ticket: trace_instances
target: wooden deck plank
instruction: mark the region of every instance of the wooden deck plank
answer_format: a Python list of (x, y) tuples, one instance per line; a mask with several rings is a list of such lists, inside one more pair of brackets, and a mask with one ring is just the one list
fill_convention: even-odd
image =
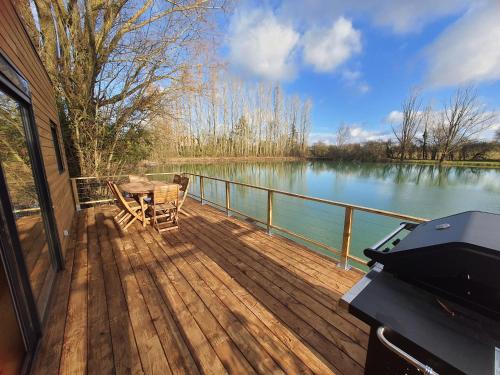
[[(138, 252), (129, 251), (128, 255), (149, 311), (167, 357), (172, 373), (177, 374), (199, 374), (199, 371), (179, 329), (172, 314), (157, 288), (153, 279), (143, 262), (139, 252), (147, 250), (147, 245), (135, 231), (130, 235)], [(126, 249), (131, 247), (125, 246)]]
[[(212, 374), (235, 373), (240, 374), (317, 373), (362, 374), (365, 357), (367, 337), (363, 329), (336, 307), (341, 292), (362, 275), (338, 269), (333, 262), (317, 257), (310, 251), (276, 236), (269, 237), (249, 224), (230, 218), (211, 208), (203, 207), (193, 201), (185, 201), (186, 215), (181, 215), (181, 229), (160, 235), (150, 227), (135, 224), (123, 233), (112, 220), (115, 209), (111, 206), (85, 210), (79, 214), (78, 227), (71, 235), (74, 246), (70, 246), (66, 260), (66, 269), (58, 276), (44, 336), (34, 366), (33, 374), (80, 373)], [(324, 286), (328, 279), (334, 285)]]
[(114, 224), (108, 216), (103, 224), (108, 228), (114, 256), (128, 308), (131, 323), (137, 343), (137, 347), (144, 372), (152, 374), (171, 374), (170, 368), (154, 325), (145, 301), (139, 287), (138, 282), (133, 271), (126, 253), (125, 246), (130, 246), (130, 241), (123, 243)]
[(59, 374), (86, 374), (88, 366), (87, 359), (87, 296), (88, 289), (87, 276), (87, 247), (86, 218), (89, 211), (82, 211), (79, 215), (75, 253), (75, 257), (71, 281), (71, 287), (67, 311), (66, 324), (64, 335)]
[[(297, 274), (297, 281), (303, 280), (310, 284), (315, 294), (323, 294), (332, 300), (327, 307), (336, 307), (341, 296), (360, 278), (361, 274), (356, 270), (347, 273), (336, 267), (332, 267), (332, 262), (321, 255), (309, 250), (298, 244), (294, 244), (290, 240), (280, 236), (268, 236), (261, 228), (239, 220), (222, 216), (213, 207), (209, 207), (200, 213), (198, 205), (192, 203), (187, 205), (186, 212), (197, 215), (209, 220), (215, 216), (217, 220), (217, 227), (225, 227), (231, 232), (225, 234), (231, 237), (237, 237), (243, 242), (247, 241), (255, 245), (254, 250), (283, 264), (287, 270)], [(341, 309), (336, 312), (368, 335), (369, 327), (358, 319)], [(316, 262), (321, 259), (321, 266)]]
[(78, 219), (76, 219), (72, 228), (71, 234), (66, 253), (64, 269), (56, 278), (56, 282), (50, 304), (52, 306), (51, 315), (43, 331), (43, 337), (39, 345), (38, 351), (32, 369), (32, 373), (51, 374), (57, 374), (59, 369), (62, 347), (64, 340), (64, 330), (67, 316), (66, 312), (70, 293), (70, 289), (76, 241), (76, 230), (78, 223)]
[[(316, 327), (321, 318), (311, 312), (301, 303), (285, 292), (272, 282), (266, 279), (256, 270), (229, 251), (223, 245), (226, 241), (215, 242), (205, 234), (201, 237), (191, 231), (191, 240), (219, 263), (224, 264), (224, 269), (235, 278), (245, 283), (245, 287), (258, 297), (272, 311), (290, 327), (296, 331), (302, 338), (310, 343), (319, 352), (341, 373), (352, 374), (361, 373), (362, 369), (359, 364), (354, 361), (337, 345), (344, 344), (338, 341), (338, 337), (328, 332), (329, 326), (323, 324), (321, 328)], [(184, 226), (188, 226), (185, 222)]]
[[(278, 283), (277, 285), (303, 302), (345, 334), (355, 338), (355, 342), (366, 348), (368, 343), (368, 336), (365, 331), (359, 328), (358, 320), (343, 310), (339, 308), (338, 303), (341, 294), (336, 295), (335, 299), (326, 296), (320, 292), (324, 287), (307, 281), (308, 274), (296, 271), (296, 267), (304, 264), (303, 260), (299, 263), (290, 261), (285, 262), (281, 257), (275, 257), (272, 253), (260, 250), (267, 245), (261, 241), (255, 242), (246, 240), (250, 235), (243, 236), (239, 233), (228, 232), (227, 228), (224, 224), (227, 220), (215, 215), (205, 214), (197, 218), (194, 230), (198, 228), (203, 228), (203, 233), (215, 241), (221, 236), (228, 239), (221, 244), (230, 250), (243, 250), (243, 257), (250, 257), (257, 262), (258, 271), (264, 275), (270, 280)], [(288, 284), (292, 284), (291, 288)]]
[(191, 250), (191, 247), (180, 240), (175, 232), (170, 236), (165, 236), (165, 239), (168, 243), (179, 255), (183, 257), (186, 261), (205, 282), (210, 288), (221, 300), (240, 320), (242, 324), (246, 324), (246, 327), (265, 349), (281, 367), (285, 371), (295, 373), (307, 374), (310, 373), (305, 364), (301, 362), (299, 358), (291, 354), (287, 347), (279, 340), (273, 340), (274, 333), (259, 319), (259, 313), (255, 311), (255, 305), (253, 305), (254, 311), (243, 304), (233, 293), (237, 292), (236, 288), (230, 289), (217, 278), (216, 274), (220, 275), (220, 270), (213, 275), (205, 262), (201, 262)]
[(283, 374), (283, 372), (255, 338), (250, 334), (246, 328), (236, 317), (231, 310), (227, 308), (217, 296), (208, 286), (205, 281), (200, 278), (186, 261), (174, 250), (170, 247), (164, 246), (165, 241), (161, 236), (152, 231), (153, 236), (156, 240), (159, 246), (169, 258), (170, 260), (184, 276), (194, 290), (198, 295), (226, 333), (239, 349), (247, 360), (258, 373), (265, 374)]
[[(332, 373), (332, 369), (326, 360), (310, 345), (302, 340), (299, 335), (278, 319), (270, 310), (266, 308), (265, 304), (255, 296), (235, 279), (218, 263), (194, 246), (190, 240), (186, 242), (186, 238), (182, 237), (181, 241), (185, 243), (187, 247), (191, 248), (194, 256), (218, 278), (220, 283), (230, 290), (233, 295), (250, 310), (275, 334), (277, 339), (281, 340), (284, 345), (314, 372), (324, 374)], [(246, 315), (244, 319), (248, 319)]]
[(160, 251), (155, 251), (154, 255), (162, 267), (194, 318), (213, 347), (219, 358), (229, 373), (256, 373), (252, 367), (229, 336), (198, 295), (191, 287), (182, 273), (177, 268), (170, 258), (164, 253)]
[[(261, 250), (285, 256), (284, 261), (288, 261), (299, 262), (305, 258), (308, 258), (308, 263), (302, 265), (301, 269), (308, 273), (310, 278), (320, 281), (326, 281), (326, 286), (336, 292), (344, 293), (345, 288), (350, 288), (359, 278), (359, 273), (355, 270), (349, 273), (343, 273), (343, 269), (333, 269), (328, 266), (329, 260), (324, 256), (309, 250), (305, 247), (288, 239), (278, 234), (270, 236), (262, 229), (253, 224), (243, 221), (231, 216), (225, 218), (225, 223), (228, 227), (232, 224), (232, 231), (236, 232), (239, 231), (239, 237), (245, 229), (252, 235), (248, 236), (255, 241), (262, 241), (268, 246)], [(210, 206), (206, 207), (200, 207), (195, 204), (190, 204), (186, 206), (196, 213), (200, 214), (200, 209), (203, 217), (210, 217), (211, 215), (220, 216), (220, 212), (215, 208)], [(332, 273), (339, 275), (338, 279), (332, 280)], [(296, 265), (290, 264), (295, 267)]]
[(112, 245), (107, 227), (104, 223), (105, 218), (105, 214), (99, 212), (96, 217), (97, 229), (98, 237), (101, 250), (101, 257), (105, 290), (106, 295), (114, 360), (115, 371), (119, 374), (143, 374), (142, 365), (140, 361), (137, 344), (130, 320), (127, 303), (123, 291), (118, 270), (113, 254)]
[(114, 367), (113, 353), (109, 320), (101, 258), (101, 250), (97, 234), (95, 213), (93, 208), (89, 208), (87, 217), (88, 253), (88, 329), (92, 334), (88, 335), (88, 373), (91, 374), (99, 373), (104, 375), (113, 373)]
[[(302, 290), (289, 280), (301, 280), (288, 272), (268, 259), (259, 259), (253, 249), (241, 245), (226, 236), (226, 240), (220, 245), (226, 250), (236, 257), (242, 260), (260, 275), (261, 285), (269, 285), (273, 284), (283, 291), (284, 293), (279, 292), (284, 300), (289, 298), (287, 296), (283, 297), (285, 293), (294, 298), (294, 303), (289, 306), (296, 306), (297, 315), (301, 317), (331, 340), (335, 341), (335, 344), (349, 354), (360, 363), (364, 363), (364, 355), (365, 351), (360, 345), (366, 348), (368, 340), (367, 335), (356, 327), (335, 313), (335, 305), (330, 305), (330, 309), (309, 296), (311, 289), (306, 287)], [(211, 232), (211, 228), (203, 227), (204, 231), (204, 237), (209, 238), (214, 242), (219, 234)], [(274, 265), (269, 269), (264, 266)], [(189, 222), (189, 230), (193, 230)], [(192, 235), (196, 235), (195, 231), (191, 231)]]
[(201, 371), (206, 374), (227, 374), (225, 368), (198, 324), (187, 308), (182, 299), (158, 261), (153, 255), (157, 248), (154, 241), (145, 241), (148, 245), (148, 249), (140, 252), (141, 257), (148, 268), (164, 300), (169, 306), (175, 316), (178, 325), (182, 327), (183, 333), (190, 346), (191, 353)]

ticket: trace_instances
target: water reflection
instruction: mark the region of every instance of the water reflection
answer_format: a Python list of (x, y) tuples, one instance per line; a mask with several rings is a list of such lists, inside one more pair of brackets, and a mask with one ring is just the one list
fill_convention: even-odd
[[(467, 210), (481, 210), (500, 213), (500, 170), (411, 164), (341, 163), (322, 161), (307, 161), (303, 162), (269, 162), (251, 163), (247, 162), (233, 163), (168, 165), (150, 171), (185, 171), (322, 198), (429, 218), (439, 217)], [(275, 224), (322, 242), (334, 248), (339, 248), (341, 243), (344, 210), (280, 195), (274, 195), (273, 220)], [(364, 248), (376, 242), (400, 223), (397, 220), (357, 211), (354, 215), (352, 253), (360, 257)], [(266, 192), (239, 186), (231, 186), (231, 206), (261, 220), (266, 221), (267, 197)], [(225, 186), (223, 182), (205, 182), (205, 197), (225, 206)], [(196, 178), (192, 182), (194, 191), (199, 192), (198, 182)]]
[(367, 163), (337, 163), (318, 161), (308, 163), (308, 167), (316, 173), (330, 172), (346, 176), (353, 176), (367, 178), (373, 178), (386, 181), (390, 181), (396, 184), (412, 183), (417, 185), (446, 187), (459, 184), (464, 185), (476, 184), (481, 181), (481, 178), (489, 174), (494, 174), (498, 175), (499, 171), (495, 169), (466, 167), (453, 167), (429, 165), (407, 164), (389, 164)]
[(17, 228), (17, 232), (33, 295), (41, 313), (44, 302), (41, 297), (44, 291), (50, 290), (51, 262), (43, 220), (39, 204), (39, 199), (32, 168), (30, 153), (27, 143), (24, 129), (26, 118), (23, 107), (14, 100), (0, 91), (0, 162), (4, 177)]

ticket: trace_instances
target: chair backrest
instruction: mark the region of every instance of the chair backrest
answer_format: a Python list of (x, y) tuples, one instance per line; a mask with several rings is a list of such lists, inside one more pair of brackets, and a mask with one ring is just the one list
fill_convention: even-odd
[(111, 181), (107, 181), (107, 185), (113, 196), (116, 200), (120, 200), (119, 199), (117, 195), (117, 192), (115, 190), (115, 184)]
[(181, 176), (177, 174), (175, 174), (173, 179), (173, 183), (177, 184), (181, 184)]
[(117, 185), (115, 183), (111, 182), (112, 189), (118, 201), (119, 205), (121, 205), (123, 208), (132, 213), (132, 210), (129, 204), (123, 196)]
[(136, 175), (129, 175), (129, 182), (149, 182), (149, 180), (146, 176)]
[(180, 198), (178, 207), (179, 211), (180, 211), (187, 196), (190, 182), (190, 178), (188, 177), (182, 177), (181, 179), (180, 186), (181, 184), (180, 191), (184, 192)]
[(109, 189), (111, 192), (111, 193), (115, 194), (114, 193), (112, 185), (112, 181), (108, 181), (110, 180), (106, 181), (106, 184)]
[(180, 182), (178, 183), (180, 186), (180, 190), (184, 192), (186, 192), (188, 189), (189, 184), (190, 180), (189, 177), (183, 177), (185, 176), (181, 177)]
[(165, 186), (155, 186), (153, 192), (153, 198), (154, 204), (173, 203), (176, 207), (178, 204), (179, 185), (167, 185)]

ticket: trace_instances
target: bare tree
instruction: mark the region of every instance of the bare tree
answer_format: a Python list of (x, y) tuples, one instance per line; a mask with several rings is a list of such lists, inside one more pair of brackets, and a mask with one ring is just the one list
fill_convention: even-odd
[(392, 126), (393, 132), (399, 144), (400, 154), (400, 159), (403, 160), (410, 149), (416, 136), (416, 135), (420, 128), (422, 120), (422, 115), (420, 110), (421, 106), (421, 101), (417, 92), (412, 92), (402, 104), (402, 119), (400, 124), (396, 127)]
[(347, 144), (348, 144), (350, 139), (351, 133), (351, 128), (347, 125), (345, 123), (341, 123), (343, 124), (337, 129), (336, 136), (336, 142), (337, 146), (341, 148)]
[[(311, 124), (311, 103), (295, 95), (289, 95), (269, 82), (248, 82), (234, 76), (222, 65), (218, 65), (216, 73), (211, 66), (196, 67), (196, 73), (186, 74), (199, 84), (191, 82), (190, 86), (199, 88), (182, 95), (177, 95), (170, 102), (166, 101), (160, 114), (151, 127), (154, 134), (155, 161), (161, 161), (168, 157), (176, 156), (301, 156), (307, 152), (309, 131)], [(167, 135), (161, 137), (161, 132)], [(183, 146), (173, 147), (177, 144)]]
[(207, 11), (223, 5), (215, 0), (146, 1), (140, 2), (129, 0), (87, 0), (83, 1), (33, 0), (33, 8), (28, 0), (19, 2), (33, 40), (38, 49), (55, 87), (63, 126), (68, 143), (69, 159), (73, 166), (73, 174), (96, 174), (107, 171), (141, 149), (136, 147), (143, 140), (144, 126), (158, 108), (159, 100), (165, 93), (176, 93), (182, 84), (183, 72), (188, 64), (189, 52), (196, 44), (207, 25)]
[(446, 105), (442, 115), (442, 119), (438, 126), (438, 135), (443, 138), (440, 143), (441, 147), (440, 163), (444, 161), (450, 154), (456, 151), (462, 146), (470, 141), (492, 125), (496, 114), (486, 111), (484, 105), (479, 102), (476, 91), (470, 87), (458, 89), (455, 94)]
[(306, 155), (307, 151), (307, 147), (311, 126), (312, 126), (311, 121), (312, 102), (309, 98), (304, 102), (301, 113), (300, 140), (300, 151), (301, 155)]

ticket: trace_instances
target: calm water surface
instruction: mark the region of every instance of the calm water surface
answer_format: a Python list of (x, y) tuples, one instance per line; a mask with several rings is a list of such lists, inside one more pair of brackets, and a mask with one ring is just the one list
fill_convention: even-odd
[[(155, 169), (150, 172), (179, 170), (293, 192), (301, 194), (428, 218), (434, 218), (469, 210), (479, 210), (500, 213), (500, 169), (425, 166), (417, 165), (339, 163), (318, 161), (308, 162), (292, 162), (234, 163), (170, 165)], [(306, 235), (336, 248), (341, 248), (344, 209), (278, 195), (274, 198), (273, 215), (275, 224)], [(374, 243), (399, 224), (398, 220), (355, 211), (353, 227), (352, 253), (361, 257), (364, 248)], [(234, 208), (265, 221), (266, 215), (267, 196), (265, 192), (233, 185), (231, 189), (231, 204)], [(225, 187), (223, 183), (205, 181), (206, 198), (225, 205)], [(193, 193), (200, 191), (196, 179), (193, 184)]]

